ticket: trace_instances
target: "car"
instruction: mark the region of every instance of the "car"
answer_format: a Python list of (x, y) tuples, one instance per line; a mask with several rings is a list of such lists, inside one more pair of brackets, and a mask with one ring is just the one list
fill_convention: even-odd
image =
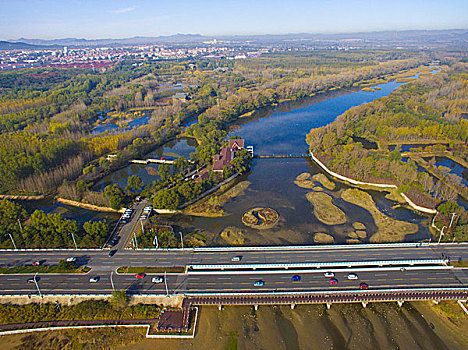
[(359, 286), (361, 288), (359, 289), (363, 289), (365, 290), (369, 288), (368, 284), (364, 282), (361, 282)]
[(301, 279), (300, 275), (293, 275), (292, 277), (292, 281), (300, 281)]
[(68, 257), (66, 260), (66, 262), (75, 262), (76, 261), (76, 257)]
[(138, 279), (141, 279), (145, 277), (146, 276), (145, 273), (139, 273), (134, 276), (134, 277)]
[(34, 278), (31, 278), (27, 280), (27, 283), (35, 283), (35, 282)]
[(262, 286), (264, 285), (264, 281), (260, 280), (254, 282), (254, 286)]
[(329, 277), (333, 277), (336, 275), (332, 272), (325, 272), (324, 275), (326, 277), (331, 278)]
[(403, 267), (401, 267), (400, 270), (402, 272), (404, 272), (406, 269)]
[(330, 280), (330, 284), (338, 284), (338, 280), (335, 278), (331, 278)]
[(164, 282), (164, 277), (160, 276), (156, 277), (153, 277), (151, 281), (153, 282), (151, 283), (160, 283)]
[(108, 256), (111, 257), (115, 254), (117, 250), (110, 250)]
[(242, 258), (242, 256), (235, 256), (230, 260), (233, 262), (239, 262)]
[(90, 283), (96, 283), (98, 282), (100, 278), (96, 276), (97, 277), (91, 277), (89, 280)]
[(143, 220), (147, 219), (147, 216), (146, 215), (142, 215), (141, 214), (140, 219)]
[(357, 280), (358, 278), (357, 274), (353, 273), (349, 273), (351, 274), (348, 274), (347, 279), (350, 280)]
[(34, 266), (38, 266), (42, 263), (39, 261), (35, 261), (31, 264)]

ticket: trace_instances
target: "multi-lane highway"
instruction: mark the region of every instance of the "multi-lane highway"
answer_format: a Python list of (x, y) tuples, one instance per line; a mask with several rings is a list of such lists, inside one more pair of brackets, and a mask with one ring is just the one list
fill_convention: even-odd
[[(108, 257), (108, 250), (30, 251), (0, 251), (0, 265), (7, 266), (27, 265), (39, 260), (44, 265), (55, 264), (69, 257), (76, 257), (78, 264), (90, 266), (92, 270), (87, 274), (39, 274), (38, 286), (44, 294), (94, 293), (109, 294), (112, 290), (110, 278), (112, 274), (115, 289), (124, 289), (131, 293), (154, 294), (197, 292), (304, 291), (325, 290), (349, 290), (358, 289), (361, 282), (366, 282), (372, 289), (447, 287), (463, 288), (468, 286), (468, 269), (459, 269), (447, 266), (442, 262), (449, 261), (468, 260), (468, 244), (455, 244), (431, 245), (408, 244), (404, 245), (358, 246), (338, 246), (231, 248), (209, 248), (142, 251), (120, 250), (112, 257)], [(140, 279), (131, 274), (119, 275), (114, 271), (121, 266), (142, 266), (153, 267), (188, 266), (211, 266), (211, 270), (200, 268), (187, 269), (184, 273), (167, 274), (167, 283), (152, 283), (151, 278), (160, 274), (150, 274)], [(32, 275), (0, 275), (0, 294), (29, 294), (37, 292), (36, 285), (27, 281)], [(319, 262), (329, 264), (319, 268), (311, 266), (277, 269), (276, 265), (313, 264)], [(334, 272), (338, 283), (333, 285), (323, 274), (327, 271)], [(346, 275), (352, 271), (358, 274), (359, 280), (348, 280)], [(88, 281), (92, 277), (100, 277), (96, 284)], [(264, 281), (264, 286), (254, 286), (254, 281)], [(300, 275), (300, 281), (291, 280), (294, 275)], [(411, 265), (416, 260), (419, 264)], [(387, 263), (381, 264), (384, 259)]]
[[(364, 282), (372, 289), (415, 288), (430, 288), (449, 287), (462, 288), (468, 285), (468, 269), (454, 269), (450, 267), (407, 267), (403, 271), (399, 268), (383, 268), (330, 269), (334, 274), (338, 284), (330, 284), (330, 278), (324, 276), (325, 270), (273, 270), (265, 272), (248, 271), (231, 273), (227, 271), (209, 272), (194, 272), (166, 275), (167, 289), (165, 283), (153, 283), (152, 278), (162, 274), (149, 274), (142, 278), (137, 278), (132, 274), (117, 274), (113, 273), (112, 277), (115, 289), (122, 289), (134, 294), (182, 294), (188, 292), (271, 292), (290, 291), (359, 290), (360, 283)], [(69, 274), (59, 275), (45, 274), (39, 275), (38, 286), (43, 294), (110, 294), (112, 290), (110, 274), (94, 273), (85, 274)], [(0, 293), (4, 295), (17, 294), (37, 294), (37, 289), (35, 283), (28, 283), (28, 279), (32, 278), (32, 275), (0, 275)], [(352, 272), (358, 275), (358, 280), (350, 280), (346, 277)], [(89, 278), (99, 276), (98, 283), (90, 283)], [(264, 281), (263, 286), (254, 286), (255, 281)], [(293, 276), (300, 276), (300, 281), (293, 281)]]
[[(125, 250), (118, 250), (114, 256), (108, 257), (108, 250), (83, 250), (75, 251), (71, 250), (39, 251), (0, 251), (0, 265), (7, 266), (26, 265), (38, 261), (46, 265), (55, 264), (69, 257), (76, 257), (79, 264), (89, 266), (96, 270), (109, 272), (121, 266), (160, 266), (164, 267), (175, 266), (222, 264), (230, 265), (247, 264), (288, 264), (326, 262), (345, 262), (393, 260), (450, 259), (451, 261), (468, 260), (468, 244), (434, 244), (428, 245), (411, 244), (407, 245), (357, 246), (332, 246), (324, 247), (316, 246), (306, 247), (292, 247), (288, 250), (284, 247), (258, 248), (244, 249), (240, 248), (220, 249), (200, 248), (196, 249), (181, 249), (141, 251)], [(238, 263), (231, 260), (236, 256), (242, 257)]]

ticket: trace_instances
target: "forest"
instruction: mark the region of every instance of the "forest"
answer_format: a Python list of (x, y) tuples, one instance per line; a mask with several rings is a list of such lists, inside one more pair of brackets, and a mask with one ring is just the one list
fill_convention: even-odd
[[(448, 174), (442, 179), (435, 178), (425, 171), (421, 171), (409, 152), (403, 155), (399, 144), (414, 144), (423, 143), (427, 146), (420, 147), (421, 154), (431, 155), (445, 152), (464, 161), (468, 156), (466, 144), (468, 137), (468, 95), (467, 82), (468, 64), (460, 62), (444, 66), (439, 74), (421, 76), (418, 80), (412, 81), (396, 90), (387, 97), (351, 109), (341, 115), (332, 123), (326, 126), (311, 130), (307, 137), (310, 150), (329, 167), (340, 174), (368, 182), (394, 184), (417, 204), (433, 208), (440, 202), (457, 199), (456, 186), (461, 186), (461, 178), (454, 174)], [(373, 142), (378, 145), (377, 149), (368, 148), (362, 140)], [(394, 150), (389, 143), (398, 145)]]
[[(106, 70), (96, 71), (80, 69), (34, 68), (0, 73), (0, 194), (51, 194), (66, 181), (84, 180), (89, 183), (121, 165), (117, 162), (107, 167), (98, 165), (99, 159), (110, 153), (118, 153), (122, 164), (134, 154), (162, 144), (183, 131), (185, 121), (195, 117), (201, 123), (213, 120), (222, 124), (230, 123), (242, 114), (289, 99), (296, 99), (329, 89), (348, 87), (360, 82), (375, 79), (429, 62), (429, 55), (414, 51), (358, 51), (346, 53), (323, 50), (312, 53), (276, 53), (234, 62), (225, 60), (191, 60), (144, 62), (137, 64), (132, 60), (123, 61)], [(115, 121), (131, 120), (134, 110), (151, 109), (151, 121), (141, 128), (114, 133), (92, 133), (93, 127), (101, 122), (99, 118), (106, 116)], [(191, 99), (182, 101), (171, 98), (176, 91), (165, 87), (180, 83)], [(199, 161), (206, 161), (208, 152)], [(196, 135), (201, 130), (193, 130)], [(87, 174), (81, 173), (87, 168)]]

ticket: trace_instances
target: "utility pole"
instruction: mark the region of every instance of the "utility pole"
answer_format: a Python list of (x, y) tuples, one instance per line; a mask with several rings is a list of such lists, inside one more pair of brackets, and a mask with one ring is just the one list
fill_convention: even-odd
[(11, 234), (9, 232), (8, 235), (9, 235), (15, 250), (17, 250), (17, 248), (13, 238)]
[(39, 288), (37, 281), (37, 273), (38, 275), (37, 271), (35, 275), (34, 274), (34, 279), (33, 279), (37, 288), (38, 292), (40, 297), (43, 298), (43, 297)]
[(111, 271), (110, 278), (110, 280), (113, 291), (115, 291), (115, 288), (112, 276), (113, 276), (113, 271)]
[(159, 247), (158, 238), (157, 240), (157, 236), (156, 234), (153, 240), (153, 244), (157, 245), (156, 246), (156, 249), (160, 248)]
[(449, 229), (451, 228), (454, 218), (456, 215), (456, 213), (452, 213), (452, 217), (450, 222)]
[(142, 219), (140, 217), (140, 221), (143, 233), (144, 235), (144, 227)]
[(164, 279), (166, 291), (166, 295), (170, 294), (168, 292), (167, 277), (167, 272), (165, 271), (164, 275)]
[(182, 232), (180, 230), (179, 232), (181, 240), (181, 248), (184, 249), (183, 240)]
[(136, 234), (137, 233), (133, 232), (134, 236), (134, 238), (136, 249), (138, 249), (137, 241)]
[(68, 233), (71, 234), (75, 247), (76, 250), (78, 250), (75, 238), (73, 232)]
[(440, 244), (441, 239), (444, 234), (444, 230), (446, 227), (447, 226), (443, 226), (440, 234), (439, 239), (437, 244)]
[(23, 229), (21, 223), (19, 218), (18, 217), (18, 222), (21, 232)]

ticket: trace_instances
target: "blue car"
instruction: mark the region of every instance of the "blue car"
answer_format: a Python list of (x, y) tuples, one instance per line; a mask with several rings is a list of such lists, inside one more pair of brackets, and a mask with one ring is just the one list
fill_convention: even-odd
[(301, 279), (302, 278), (298, 275), (294, 275), (292, 278), (292, 281), (300, 281)]

